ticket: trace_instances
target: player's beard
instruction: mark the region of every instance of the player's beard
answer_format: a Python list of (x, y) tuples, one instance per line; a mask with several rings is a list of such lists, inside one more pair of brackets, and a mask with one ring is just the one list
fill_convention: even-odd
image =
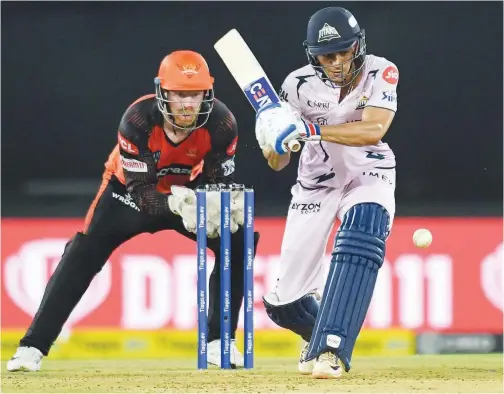
[(194, 125), (198, 118), (201, 105), (198, 108), (190, 110), (182, 110), (179, 112), (171, 114), (174, 121), (175, 126), (179, 126), (179, 127), (184, 129), (189, 128)]
[(197, 118), (197, 114), (183, 115), (185, 114), (178, 114), (174, 115), (174, 122), (176, 126), (184, 127), (188, 127), (195, 123), (195, 122)]

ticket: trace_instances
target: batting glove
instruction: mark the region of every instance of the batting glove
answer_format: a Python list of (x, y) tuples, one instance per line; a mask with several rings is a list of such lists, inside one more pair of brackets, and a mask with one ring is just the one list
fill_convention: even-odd
[(269, 136), (268, 141), (269, 145), (273, 148), (276, 153), (283, 154), (288, 152), (288, 145), (290, 141), (295, 140), (311, 141), (316, 140), (320, 140), (320, 127), (316, 124), (309, 123), (300, 119), (288, 124), (284, 124), (282, 130), (278, 134)]

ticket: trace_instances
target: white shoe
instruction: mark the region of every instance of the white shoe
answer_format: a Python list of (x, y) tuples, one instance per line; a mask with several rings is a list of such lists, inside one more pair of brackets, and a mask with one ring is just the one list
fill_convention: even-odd
[[(207, 357), (208, 363), (221, 367), (221, 342), (219, 338), (208, 343), (207, 350)], [(236, 346), (236, 341), (233, 339), (230, 344), (230, 359), (232, 368), (240, 368), (244, 367), (244, 358)]]
[(12, 358), (7, 362), (7, 370), (12, 372), (13, 371), (21, 371), (34, 372), (39, 371), (41, 367), (41, 363), (43, 356), (41, 352), (37, 349), (33, 347), (21, 346), (23, 347), (18, 347), (16, 352)]
[(308, 351), (309, 342), (303, 341), (303, 344), (298, 365), (298, 370), (301, 374), (305, 375), (310, 374), (312, 373), (315, 361), (316, 360), (304, 361), (304, 357), (305, 357)]
[(342, 369), (338, 362), (339, 361), (337, 356), (330, 352), (325, 352), (318, 356), (316, 359), (312, 374), (313, 377), (319, 379), (326, 379), (337, 378), (341, 377), (342, 373)]

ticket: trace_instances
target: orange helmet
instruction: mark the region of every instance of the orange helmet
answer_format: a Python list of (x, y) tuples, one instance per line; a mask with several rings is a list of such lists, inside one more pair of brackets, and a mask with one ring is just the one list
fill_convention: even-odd
[[(207, 121), (212, 110), (214, 98), (213, 87), (214, 79), (210, 74), (209, 68), (205, 59), (198, 53), (187, 50), (181, 50), (170, 53), (161, 62), (158, 75), (155, 79), (156, 95), (159, 109), (163, 114), (166, 120), (175, 127), (186, 129), (194, 129), (203, 126)], [(199, 110), (196, 124), (189, 127), (182, 127), (175, 124), (173, 120), (173, 115), (169, 106), (170, 100), (167, 99), (167, 91), (204, 91), (204, 97)]]

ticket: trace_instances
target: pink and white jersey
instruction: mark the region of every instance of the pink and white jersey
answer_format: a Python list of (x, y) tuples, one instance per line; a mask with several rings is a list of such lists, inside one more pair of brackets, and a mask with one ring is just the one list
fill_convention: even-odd
[[(358, 85), (339, 103), (340, 89), (328, 86), (316, 75), (314, 70), (309, 64), (296, 70), (287, 76), (282, 86), (280, 93), (282, 100), (286, 101), (307, 121), (321, 125), (333, 125), (362, 120), (362, 111), (369, 106), (385, 108), (395, 112), (397, 108), (397, 96), (396, 91), (399, 75), (397, 67), (385, 58), (367, 54), (362, 71), (363, 76)], [(301, 155), (298, 171), (298, 181), (306, 187), (326, 186), (338, 188), (343, 187), (358, 175), (367, 169), (380, 167), (392, 169), (395, 165), (395, 156), (387, 143), (380, 142), (377, 146), (351, 147), (323, 141), (305, 142)]]

